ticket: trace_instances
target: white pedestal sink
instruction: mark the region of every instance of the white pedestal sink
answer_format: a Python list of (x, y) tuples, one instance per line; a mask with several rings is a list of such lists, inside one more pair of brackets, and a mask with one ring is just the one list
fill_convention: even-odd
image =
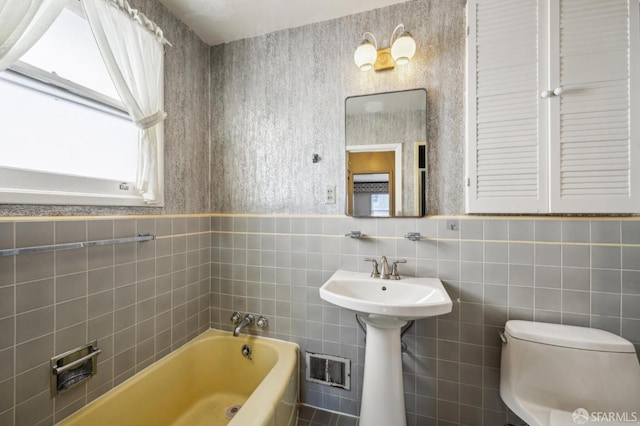
[(400, 329), (409, 321), (449, 313), (452, 308), (452, 302), (439, 279), (406, 277), (396, 281), (373, 278), (365, 273), (338, 270), (319, 290), (322, 299), (341, 307), (356, 311), (367, 325), (367, 334), (363, 389), (359, 426), (376, 426), (383, 425), (406, 426), (406, 421), (402, 368), (402, 358), (400, 340)]

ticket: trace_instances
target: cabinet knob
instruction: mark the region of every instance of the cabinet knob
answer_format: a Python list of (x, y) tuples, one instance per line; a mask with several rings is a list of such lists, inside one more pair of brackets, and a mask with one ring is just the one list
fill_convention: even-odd
[(563, 92), (563, 88), (560, 86), (552, 90), (546, 90), (541, 93), (541, 98), (548, 98), (556, 96), (560, 96)]

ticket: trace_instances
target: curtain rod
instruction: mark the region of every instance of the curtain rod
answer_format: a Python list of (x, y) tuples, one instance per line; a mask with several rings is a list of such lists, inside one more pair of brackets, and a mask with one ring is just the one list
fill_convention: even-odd
[(172, 45), (164, 36), (162, 29), (158, 25), (137, 9), (131, 7), (127, 0), (105, 0), (129, 15), (130, 17), (141, 25), (150, 32), (154, 34), (160, 43), (168, 45), (172, 47)]

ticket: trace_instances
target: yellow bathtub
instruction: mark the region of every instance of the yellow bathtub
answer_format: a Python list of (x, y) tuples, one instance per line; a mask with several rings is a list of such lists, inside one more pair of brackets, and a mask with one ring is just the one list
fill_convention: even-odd
[[(118, 386), (61, 422), (59, 425), (114, 425), (140, 426), (159, 425), (196, 426), (200, 425), (261, 426), (294, 426), (297, 419), (298, 371), (298, 346), (292, 343), (271, 339), (245, 335), (234, 337), (228, 332), (210, 329), (182, 347)], [(251, 361), (243, 356), (242, 348), (247, 343), (252, 349)], [(232, 420), (226, 417), (235, 411)], [(240, 404), (240, 410), (234, 410)]]

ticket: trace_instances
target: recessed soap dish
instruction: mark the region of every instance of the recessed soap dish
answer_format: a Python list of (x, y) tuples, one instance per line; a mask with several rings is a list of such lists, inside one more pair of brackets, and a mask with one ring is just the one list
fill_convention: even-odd
[(54, 357), (50, 361), (51, 369), (50, 373), (51, 379), (51, 396), (55, 397), (61, 392), (68, 390), (90, 378), (97, 373), (97, 357), (101, 351), (97, 346), (97, 340), (93, 340), (85, 345), (76, 348)]

